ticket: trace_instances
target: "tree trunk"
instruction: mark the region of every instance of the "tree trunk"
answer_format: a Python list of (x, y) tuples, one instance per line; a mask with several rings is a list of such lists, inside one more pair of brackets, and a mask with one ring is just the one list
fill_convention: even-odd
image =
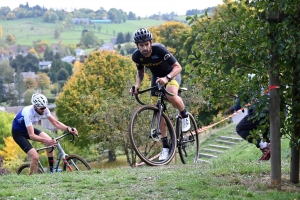
[[(270, 89), (269, 93), (270, 97), (270, 129), (271, 151), (271, 185), (279, 190), (281, 189), (281, 152), (280, 119), (280, 100), (279, 89)], [(273, 52), (273, 47), (270, 51), (271, 57), (269, 75), (269, 86), (280, 86), (279, 79), (279, 65), (275, 62), (279, 59), (275, 49)], [(270, 38), (274, 47), (275, 45), (273, 34)]]
[[(293, 72), (293, 77), (292, 100), (292, 114), (294, 119), (298, 119), (299, 117), (299, 110), (297, 110), (297, 104), (299, 104), (300, 102), (299, 94), (300, 94), (299, 90), (297, 86), (297, 82), (299, 81), (299, 74), (298, 70), (296, 70), (297, 67), (297, 63), (294, 59)], [(292, 147), (291, 150), (291, 156), (290, 175), (290, 181), (294, 183), (299, 183), (299, 151), (298, 147)], [(292, 138), (299, 138), (300, 132), (300, 123), (296, 120), (294, 125), (293, 134)]]

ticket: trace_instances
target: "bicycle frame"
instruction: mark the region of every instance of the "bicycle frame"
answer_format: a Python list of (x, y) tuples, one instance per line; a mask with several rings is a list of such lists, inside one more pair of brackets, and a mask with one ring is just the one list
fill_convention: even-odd
[[(58, 153), (57, 158), (53, 166), (54, 171), (57, 172), (59, 171), (59, 165), (62, 158), (63, 161), (66, 165), (70, 171), (73, 171), (66, 159), (66, 156), (67, 158), (68, 154), (66, 154), (64, 150), (60, 144), (58, 140), (68, 135), (69, 134), (71, 134), (73, 138), (72, 137), (71, 143), (74, 139), (74, 135), (68, 132), (59, 137), (55, 138), (54, 138), (57, 142), (56, 146), (49, 146), (37, 149), (37, 152), (44, 150), (51, 149), (53, 149), (49, 152), (51, 152), (56, 148), (58, 149)], [(42, 170), (44, 174), (46, 171), (44, 167), (40, 161), (39, 159), (38, 164), (41, 170)]]

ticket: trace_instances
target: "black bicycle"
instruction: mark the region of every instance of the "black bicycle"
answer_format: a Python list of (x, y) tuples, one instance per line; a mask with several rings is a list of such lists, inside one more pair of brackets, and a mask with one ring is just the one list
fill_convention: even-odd
[[(183, 164), (192, 163), (197, 163), (199, 154), (199, 138), (197, 125), (194, 118), (191, 113), (188, 113), (190, 119), (191, 127), (188, 132), (182, 132), (181, 117), (178, 110), (176, 110), (176, 121), (175, 123), (176, 131), (174, 131), (174, 127), (166, 112), (167, 108), (165, 103), (167, 100), (166, 95), (170, 95), (173, 96), (173, 94), (168, 92), (165, 87), (159, 85), (143, 90), (139, 91), (135, 98), (142, 106), (135, 110), (131, 118), (129, 129), (130, 140), (134, 150), (143, 163), (153, 166), (158, 166), (168, 164), (173, 159), (177, 147), (182, 162)], [(154, 89), (157, 90), (158, 100), (156, 105), (145, 105), (140, 99), (138, 95)], [(170, 147), (168, 157), (164, 160), (160, 160), (158, 159), (160, 155), (162, 147), (161, 138), (162, 130), (166, 133)], [(188, 90), (185, 88), (180, 88), (178, 92), (182, 92)]]
[[(39, 153), (50, 148), (52, 152), (56, 147), (58, 151), (58, 153), (56, 161), (53, 166), (54, 172), (69, 171), (69, 172), (91, 170), (91, 168), (87, 161), (83, 158), (75, 154), (71, 155), (66, 154), (59, 141), (62, 138), (68, 135), (72, 135), (72, 140), (71, 138), (70, 142), (73, 142), (75, 137), (74, 138), (74, 134), (68, 132), (56, 138), (54, 138), (57, 142), (56, 146), (49, 146), (37, 149), (36, 151)], [(23, 174), (28, 175), (30, 170), (30, 165), (29, 163), (25, 163), (20, 166), (17, 170), (17, 174)], [(40, 161), (38, 161), (38, 173), (46, 173), (47, 169), (48, 168), (44, 167)], [(60, 168), (60, 162), (62, 159), (62, 168)]]

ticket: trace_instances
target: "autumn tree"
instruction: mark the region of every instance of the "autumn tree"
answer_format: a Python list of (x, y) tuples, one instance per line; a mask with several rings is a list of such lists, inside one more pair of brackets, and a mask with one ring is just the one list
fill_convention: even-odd
[(11, 170), (16, 170), (24, 161), (24, 160), (27, 156), (19, 146), (20, 145), (17, 145), (12, 136), (7, 136), (9, 137), (4, 138), (4, 145), (3, 150), (0, 150), (0, 156), (3, 156), (4, 158), (4, 167)]
[(38, 74), (36, 79), (38, 88), (42, 89), (41, 90), (41, 93), (43, 93), (43, 90), (49, 88), (50, 86), (50, 78), (46, 75), (48, 74), (42, 73), (40, 73)]
[[(161, 43), (167, 47), (168, 49), (174, 56), (183, 67), (186, 63), (184, 61), (189, 55), (189, 51), (186, 50), (189, 48), (184, 48), (188, 43), (191, 36), (191, 31), (192, 29), (188, 25), (181, 22), (170, 21), (162, 24), (158, 26), (152, 27), (149, 28), (153, 35), (154, 41), (157, 42)], [(183, 77), (185, 73), (185, 68), (183, 68)], [(187, 46), (191, 47), (191, 44)], [(182, 79), (184, 82), (184, 77)]]
[(6, 16), (6, 17), (7, 20), (11, 20), (16, 19), (16, 16), (14, 12), (9, 12)]
[(3, 34), (3, 30), (1, 25), (0, 27), (0, 40), (2, 40)]
[(9, 136), (11, 136), (11, 132), (12, 122), (15, 116), (13, 113), (4, 112), (0, 112), (0, 119), (1, 117), (0, 124), (0, 149), (3, 149), (4, 145), (3, 139)]
[[(77, 128), (81, 136), (79, 139), (79, 145), (83, 146), (92, 143), (97, 143), (101, 142), (102, 146), (112, 151), (114, 151), (116, 147), (121, 145), (119, 142), (127, 130), (127, 125), (121, 126), (117, 124), (121, 120), (116, 117), (122, 115), (122, 108), (130, 103), (123, 103), (118, 100), (121, 99), (128, 100), (123, 93), (125, 89), (128, 93), (130, 86), (134, 83), (128, 84), (128, 83), (135, 80), (135, 75), (136, 69), (131, 60), (116, 53), (103, 51), (101, 52), (94, 52), (89, 55), (85, 63), (73, 75), (66, 84), (56, 100), (56, 114), (60, 120)], [(120, 110), (116, 109), (113, 116), (111, 114), (110, 107), (119, 107)], [(111, 120), (107, 121), (108, 117)]]
[(33, 49), (35, 48), (30, 48), (32, 49), (29, 49), (28, 53), (29, 53), (34, 56), (37, 57), (38, 57), (38, 53)]
[(14, 35), (10, 34), (9, 33), (6, 37), (5, 42), (10, 45), (12, 45), (16, 43), (16, 39)]
[(34, 42), (33, 47), (34, 45), (34, 50), (40, 55), (44, 55), (44, 53), (47, 47), (49, 47), (49, 45), (50, 45), (48, 41), (43, 41), (39, 40), (39, 41)]
[(37, 87), (37, 84), (35, 80), (31, 78), (27, 78), (25, 79), (24, 80), (24, 85), (26, 89), (33, 89)]

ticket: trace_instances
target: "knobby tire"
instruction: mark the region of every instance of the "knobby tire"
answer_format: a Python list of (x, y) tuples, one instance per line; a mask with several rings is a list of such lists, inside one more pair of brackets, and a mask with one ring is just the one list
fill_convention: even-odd
[(130, 120), (129, 133), (131, 143), (133, 148), (140, 159), (141, 160), (137, 160), (138, 164), (143, 162), (151, 166), (159, 166), (168, 164), (171, 161), (175, 154), (176, 145), (177, 145), (176, 141), (175, 132), (172, 123), (165, 113), (162, 113), (162, 118), (166, 123), (167, 131), (167, 135), (170, 148), (169, 155), (166, 160), (159, 161), (158, 158), (161, 152), (163, 146), (160, 138), (156, 141), (152, 138), (150, 133), (156, 132), (157, 122), (157, 117), (159, 110), (156, 106), (146, 105), (137, 109), (133, 114)]

